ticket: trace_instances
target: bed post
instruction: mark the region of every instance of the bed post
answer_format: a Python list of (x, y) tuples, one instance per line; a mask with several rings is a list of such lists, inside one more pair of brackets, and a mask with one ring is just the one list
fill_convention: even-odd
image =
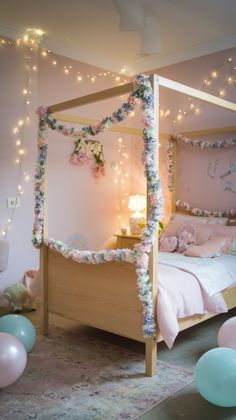
[[(153, 248), (150, 254), (149, 265), (149, 272), (150, 280), (152, 287), (152, 294), (154, 313), (154, 318), (156, 321), (156, 311), (157, 289), (157, 275), (158, 263), (157, 259), (158, 255), (158, 229), (155, 236)], [(157, 340), (156, 336), (154, 336), (147, 339), (146, 338), (145, 345), (146, 371), (146, 375), (151, 376), (156, 375), (157, 353)], [(156, 117), (155, 133), (155, 137), (159, 144), (159, 87), (158, 78), (153, 75), (151, 77), (151, 82), (153, 90), (154, 100), (154, 114)], [(147, 217), (149, 217), (149, 211), (150, 207), (148, 190), (147, 192)], [(157, 145), (157, 157), (156, 155), (157, 163), (157, 168), (158, 166), (158, 144)]]
[[(48, 248), (43, 242), (40, 249), (40, 331), (42, 335), (48, 335)], [(48, 237), (48, 200), (47, 177), (47, 167), (45, 168), (44, 183), (44, 219), (43, 234), (43, 238)]]
[(46, 335), (48, 335), (48, 277), (47, 273), (48, 269), (48, 264), (47, 260), (48, 254), (48, 250), (47, 246), (43, 244), (40, 249), (40, 330), (41, 334)]

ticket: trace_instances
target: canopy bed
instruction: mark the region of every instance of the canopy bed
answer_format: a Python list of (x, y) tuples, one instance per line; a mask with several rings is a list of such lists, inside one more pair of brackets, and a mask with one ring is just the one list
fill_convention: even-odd
[[(33, 245), (40, 249), (41, 317), (41, 330), (43, 334), (48, 334), (48, 314), (53, 313), (120, 335), (144, 342), (146, 349), (146, 375), (153, 376), (156, 371), (156, 345), (162, 338), (156, 323), (158, 313), (158, 322), (166, 323), (161, 314), (167, 309), (158, 306), (158, 297), (161, 293), (162, 284), (158, 294), (158, 224), (162, 218), (163, 206), (158, 167), (158, 157), (157, 140), (159, 136), (159, 126), (156, 117), (159, 104), (159, 86), (180, 92), (235, 112), (236, 104), (155, 75), (150, 76), (138, 75), (134, 84), (130, 83), (69, 101), (47, 107), (40, 107), (38, 111), (40, 120), (38, 149), (39, 153), (35, 179), (35, 219), (33, 237)], [(106, 250), (98, 252), (72, 250), (62, 243), (47, 237), (47, 203), (46, 188), (47, 132), (49, 128), (83, 141), (105, 129), (116, 129), (113, 125), (121, 121), (131, 112), (137, 103), (141, 103), (144, 123), (143, 137), (144, 143), (143, 159), (147, 181), (147, 225), (142, 234), (141, 241), (131, 249)], [(113, 97), (129, 93), (128, 101), (109, 117), (104, 118), (100, 123), (79, 130), (66, 128), (55, 119), (79, 121), (78, 117), (68, 117), (57, 112)], [(236, 306), (236, 287), (226, 288), (236, 280), (228, 279), (224, 285), (215, 289), (199, 315), (179, 315), (176, 328), (180, 330), (185, 329), (215, 315), (211, 312), (222, 312), (227, 309), (224, 302), (220, 301), (219, 291), (226, 289), (223, 293), (227, 308)], [(166, 276), (166, 264), (165, 255), (161, 257), (163, 278)], [(173, 177), (173, 212), (176, 208), (175, 181)], [(194, 283), (195, 292), (201, 294), (202, 287)], [(211, 301), (213, 293), (217, 297), (216, 302)], [(232, 263), (236, 258), (231, 256)], [(173, 262), (170, 270), (174, 270)]]

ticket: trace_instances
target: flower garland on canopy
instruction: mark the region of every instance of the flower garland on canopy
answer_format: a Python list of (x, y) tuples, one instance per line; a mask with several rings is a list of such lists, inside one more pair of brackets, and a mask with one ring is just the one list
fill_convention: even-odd
[[(156, 119), (154, 111), (154, 99), (153, 92), (149, 76), (143, 75), (138, 75), (134, 82), (134, 90), (129, 96), (127, 102), (123, 103), (121, 107), (110, 116), (103, 119), (100, 123), (77, 130), (73, 128), (68, 128), (58, 123), (49, 112), (46, 106), (41, 106), (37, 112), (39, 116), (38, 151), (38, 161), (36, 166), (35, 185), (35, 219), (33, 229), (33, 244), (37, 249), (41, 246), (43, 242), (52, 249), (60, 253), (65, 257), (78, 262), (93, 264), (103, 263), (111, 261), (124, 261), (136, 264), (137, 284), (139, 292), (139, 297), (142, 303), (144, 316), (143, 329), (144, 336), (153, 336), (155, 333), (155, 325), (152, 294), (152, 288), (149, 276), (149, 253), (151, 252), (159, 222), (162, 218), (163, 214), (163, 200), (160, 179), (157, 167), (157, 140), (155, 137), (155, 131)], [(144, 147), (142, 155), (142, 160), (145, 166), (145, 173), (147, 180), (147, 189), (149, 197), (150, 207), (150, 214), (145, 228), (142, 233), (141, 242), (135, 245), (134, 250), (128, 249), (104, 250), (97, 252), (72, 250), (65, 244), (55, 239), (43, 239), (44, 219), (44, 181), (48, 147), (47, 142), (48, 127), (61, 133), (67, 136), (86, 140), (88, 136), (94, 136), (102, 131), (110, 128), (115, 124), (125, 119), (128, 114), (132, 112), (135, 106), (141, 102), (144, 126), (143, 135)]]
[(219, 140), (215, 142), (211, 142), (206, 140), (189, 139), (180, 134), (171, 136), (168, 142), (167, 150), (168, 160), (168, 188), (171, 193), (174, 188), (174, 146), (175, 142), (177, 142), (195, 147), (198, 147), (202, 149), (220, 149), (227, 148), (236, 147), (236, 139), (230, 140)]
[(197, 216), (212, 217), (210, 216), (219, 217), (229, 217), (236, 214), (236, 210), (232, 209), (231, 209), (227, 211), (214, 211), (206, 210), (190, 206), (190, 204), (184, 201), (179, 200), (177, 201), (176, 202), (176, 206), (179, 207), (183, 208), (185, 211), (189, 212), (194, 215)]

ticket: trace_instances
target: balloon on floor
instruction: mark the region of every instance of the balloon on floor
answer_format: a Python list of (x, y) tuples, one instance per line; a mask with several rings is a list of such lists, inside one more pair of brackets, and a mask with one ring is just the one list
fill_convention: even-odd
[(215, 348), (205, 353), (198, 361), (195, 368), (195, 382), (198, 389), (203, 398), (204, 398), (211, 403), (223, 407), (232, 407), (236, 406), (236, 351), (233, 349), (221, 347), (219, 348)]
[(13, 335), (17, 337), (21, 341), (25, 348), (28, 353), (33, 347), (35, 343), (36, 339), (36, 332), (34, 327), (31, 321), (25, 317), (21, 315), (9, 314), (11, 315), (6, 315), (0, 318), (0, 332), (5, 332)]
[(218, 338), (218, 345), (221, 347), (227, 347), (232, 348), (236, 350), (236, 316), (229, 319), (225, 322), (223, 324), (220, 328), (219, 330), (217, 340)]
[(20, 340), (16, 337), (8, 333), (0, 332), (0, 388), (6, 387), (14, 383), (22, 374), (26, 366), (27, 360), (27, 354), (24, 346)]

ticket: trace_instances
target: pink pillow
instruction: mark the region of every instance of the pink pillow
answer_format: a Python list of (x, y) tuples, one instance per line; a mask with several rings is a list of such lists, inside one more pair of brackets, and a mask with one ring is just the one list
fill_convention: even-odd
[(180, 228), (178, 235), (179, 244), (178, 245), (178, 252), (182, 253), (183, 252), (189, 247), (196, 244), (197, 243), (196, 238), (196, 229), (194, 225), (190, 224), (188, 225), (186, 225)]
[(163, 235), (160, 240), (160, 246), (159, 250), (162, 252), (173, 252), (176, 250), (178, 243), (178, 238), (175, 236), (167, 236)]
[(207, 241), (203, 244), (189, 247), (184, 253), (185, 256), (195, 257), (206, 258), (218, 256), (224, 253), (226, 249), (230, 242), (229, 241), (229, 237), (220, 236), (216, 236), (211, 239)]

